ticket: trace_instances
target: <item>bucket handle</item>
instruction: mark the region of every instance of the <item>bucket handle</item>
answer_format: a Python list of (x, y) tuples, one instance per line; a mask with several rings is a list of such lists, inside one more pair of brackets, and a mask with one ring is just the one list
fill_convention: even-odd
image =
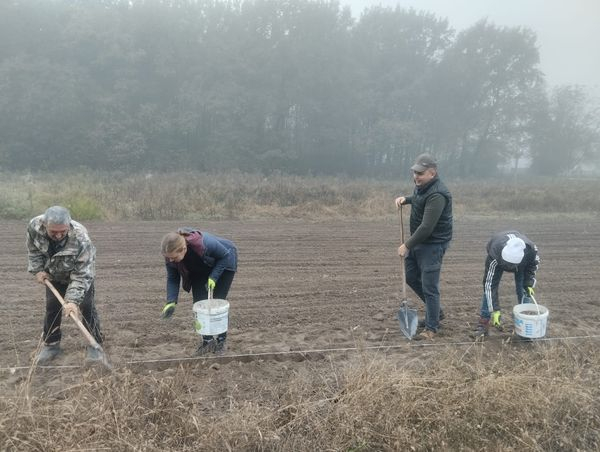
[[(533, 295), (528, 296), (534, 303), (537, 309), (538, 316), (539, 315), (541, 315), (540, 309), (538, 304)], [(522, 298), (522, 301), (525, 297), (525, 294)], [(522, 302), (521, 304), (523, 304)]]

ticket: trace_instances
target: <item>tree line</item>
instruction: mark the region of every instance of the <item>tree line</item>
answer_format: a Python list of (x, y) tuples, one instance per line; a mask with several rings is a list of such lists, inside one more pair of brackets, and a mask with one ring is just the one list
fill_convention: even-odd
[(523, 27), (499, 27), (484, 19), (459, 32), (431, 13), (401, 8), (370, 7), (356, 19), (336, 1), (294, 0), (217, 1), (209, 0), (9, 0), (0, 3), (0, 166), (5, 170), (50, 170), (78, 168), (168, 171), (184, 169), (207, 171), (239, 169), (244, 171), (389, 176), (407, 170), (418, 153), (431, 152), (444, 164), (444, 173), (454, 177), (495, 175), (500, 165), (531, 159), (534, 173), (560, 175), (598, 155), (600, 118), (583, 86), (564, 86), (549, 90), (541, 71), (535, 33)]

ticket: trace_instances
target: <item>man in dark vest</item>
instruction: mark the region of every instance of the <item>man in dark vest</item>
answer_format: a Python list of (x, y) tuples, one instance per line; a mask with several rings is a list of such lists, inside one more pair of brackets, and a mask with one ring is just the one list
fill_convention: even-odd
[(415, 164), (411, 168), (415, 184), (415, 188), (412, 196), (400, 196), (395, 201), (397, 206), (411, 204), (410, 227), (411, 237), (399, 246), (398, 254), (405, 259), (405, 268), (406, 282), (426, 305), (426, 313), (424, 321), (418, 324), (424, 328), (418, 335), (417, 339), (434, 339), (440, 327), (439, 322), (445, 317), (440, 305), (439, 281), (443, 257), (449, 245), (452, 235), (453, 218), (452, 213), (452, 197), (449, 191), (438, 176), (437, 163), (433, 157), (427, 154), (422, 154), (416, 160)]

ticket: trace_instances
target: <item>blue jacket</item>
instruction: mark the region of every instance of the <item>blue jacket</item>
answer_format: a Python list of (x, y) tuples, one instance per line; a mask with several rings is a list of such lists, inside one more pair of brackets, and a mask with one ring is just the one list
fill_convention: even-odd
[[(217, 236), (191, 228), (180, 228), (178, 232), (186, 234), (187, 253), (181, 262), (171, 262), (165, 260), (167, 275), (167, 301), (174, 301), (178, 299), (180, 282), (184, 290), (189, 292), (195, 275), (208, 273), (210, 278), (217, 282), (225, 270), (236, 272), (237, 268), (237, 250), (233, 242)], [(193, 264), (188, 268), (190, 262)]]

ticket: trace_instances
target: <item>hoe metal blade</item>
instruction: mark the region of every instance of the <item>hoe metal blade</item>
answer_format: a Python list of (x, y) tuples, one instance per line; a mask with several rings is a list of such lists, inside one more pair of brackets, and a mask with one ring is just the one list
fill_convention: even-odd
[(412, 339), (415, 335), (417, 331), (418, 323), (418, 317), (417, 310), (410, 308), (405, 299), (402, 303), (400, 309), (398, 313), (398, 319), (400, 324), (400, 328), (402, 332), (408, 339)]

